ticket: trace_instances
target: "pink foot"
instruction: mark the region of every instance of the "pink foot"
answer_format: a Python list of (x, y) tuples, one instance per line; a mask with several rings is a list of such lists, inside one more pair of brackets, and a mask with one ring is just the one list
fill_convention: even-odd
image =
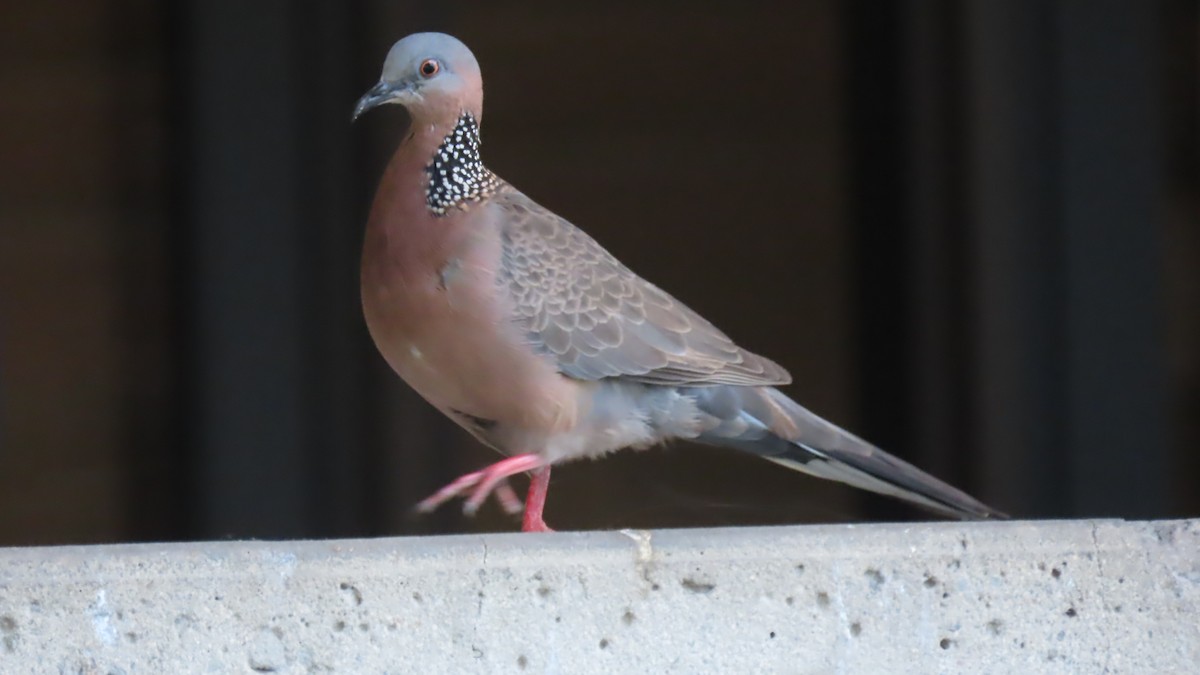
[[(498, 499), (506, 510), (513, 512), (520, 509), (519, 502), (505, 480), (509, 477), (523, 472), (542, 468), (544, 462), (538, 455), (527, 453), (507, 458), (489, 466), (482, 470), (465, 475), (457, 479), (417, 505), (417, 509), (422, 512), (429, 512), (451, 499), (462, 495), (470, 491), (470, 495), (464, 505), (464, 512), (472, 516), (492, 492), (496, 491)], [(539, 505), (538, 516), (539, 521), (541, 510)], [(542, 503), (545, 496), (543, 488)]]

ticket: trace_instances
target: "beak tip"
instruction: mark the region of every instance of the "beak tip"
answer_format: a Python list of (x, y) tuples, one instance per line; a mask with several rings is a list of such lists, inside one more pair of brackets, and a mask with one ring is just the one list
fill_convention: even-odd
[(358, 100), (354, 107), (351, 118), (351, 124), (355, 123), (364, 113), (378, 104), (378, 100), (372, 100), (369, 94)]
[(406, 87), (391, 83), (380, 81), (358, 100), (353, 111), (351, 120), (352, 124), (364, 113), (374, 108), (394, 100), (396, 96), (404, 91)]

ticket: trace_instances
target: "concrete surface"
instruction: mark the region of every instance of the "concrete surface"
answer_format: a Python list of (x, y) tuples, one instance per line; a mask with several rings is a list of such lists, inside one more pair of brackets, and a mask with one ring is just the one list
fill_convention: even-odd
[(1200, 673), (1200, 520), (1140, 523), (1105, 521), (910, 524), (473, 536), (310, 542), (247, 542), (0, 549), (0, 673), (473, 673), (477, 672), (582, 673)]

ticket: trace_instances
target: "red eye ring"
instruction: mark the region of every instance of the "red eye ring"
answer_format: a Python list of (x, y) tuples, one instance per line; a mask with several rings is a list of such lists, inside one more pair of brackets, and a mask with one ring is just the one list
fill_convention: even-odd
[(422, 77), (427, 78), (435, 76), (440, 70), (440, 64), (434, 59), (426, 59), (419, 66), (418, 70)]

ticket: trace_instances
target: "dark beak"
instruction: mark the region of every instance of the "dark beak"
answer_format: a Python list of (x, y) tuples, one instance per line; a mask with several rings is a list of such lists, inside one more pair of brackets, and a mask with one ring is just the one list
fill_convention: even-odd
[(351, 121), (356, 121), (360, 115), (371, 109), (390, 102), (409, 90), (409, 86), (404, 83), (392, 83), (381, 81), (364, 94), (356, 103)]

